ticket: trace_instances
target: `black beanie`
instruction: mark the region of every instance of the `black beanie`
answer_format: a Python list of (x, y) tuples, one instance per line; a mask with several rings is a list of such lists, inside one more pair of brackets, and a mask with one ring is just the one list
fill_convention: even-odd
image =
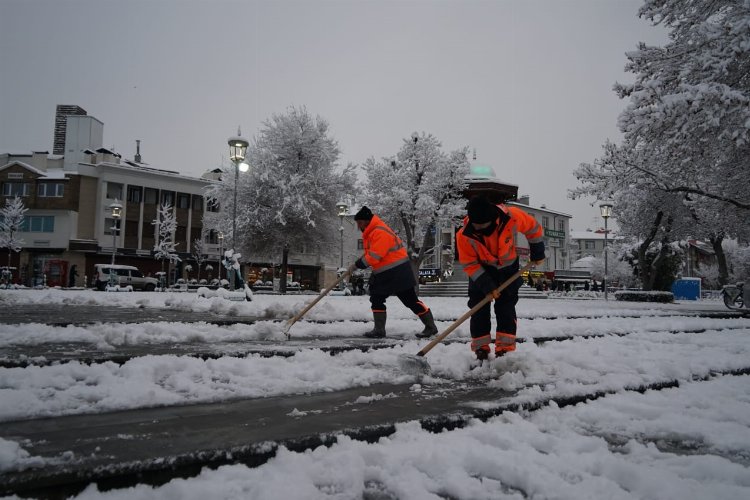
[(486, 198), (479, 196), (475, 196), (467, 203), (467, 210), (470, 223), (481, 224), (494, 221), (498, 215), (497, 207), (491, 203)]
[(355, 214), (354, 219), (355, 221), (360, 220), (364, 220), (368, 221), (372, 219), (373, 215), (371, 211), (368, 207), (364, 206)]

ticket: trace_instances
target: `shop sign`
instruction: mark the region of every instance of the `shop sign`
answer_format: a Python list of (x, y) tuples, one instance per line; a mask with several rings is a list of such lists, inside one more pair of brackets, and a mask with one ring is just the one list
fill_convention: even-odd
[(565, 232), (563, 231), (559, 231), (545, 228), (544, 231), (544, 235), (548, 237), (560, 239), (564, 239), (565, 237)]

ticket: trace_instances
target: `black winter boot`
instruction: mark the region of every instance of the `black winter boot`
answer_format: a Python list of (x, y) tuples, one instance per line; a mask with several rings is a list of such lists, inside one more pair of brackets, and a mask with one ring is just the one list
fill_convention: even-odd
[(419, 317), (422, 322), (425, 326), (421, 332), (416, 333), (416, 338), (428, 338), (438, 333), (438, 329), (435, 324), (433, 316), (431, 310), (428, 310), (426, 313)]
[(387, 317), (386, 312), (373, 312), (374, 322), (374, 329), (364, 334), (365, 337), (370, 338), (385, 338), (386, 336), (385, 326)]
[(489, 349), (480, 348), (475, 351), (476, 359), (480, 361), (480, 363), (483, 361), (488, 359), (489, 355)]

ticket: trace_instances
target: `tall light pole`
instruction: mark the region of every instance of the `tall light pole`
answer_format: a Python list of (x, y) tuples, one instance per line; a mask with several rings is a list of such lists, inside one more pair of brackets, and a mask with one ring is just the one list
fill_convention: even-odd
[(219, 287), (221, 287), (221, 270), (223, 266), (223, 244), (224, 236), (222, 232), (218, 232), (219, 250), (219, 262), (218, 273)]
[[(247, 140), (241, 136), (241, 131), (238, 126), (237, 136), (228, 138), (228, 142), (230, 153), (230, 159), (234, 164), (235, 168), (233, 204), (232, 237), (232, 244), (234, 254), (237, 250), (236, 241), (236, 224), (237, 218), (236, 214), (237, 208), (237, 183), (240, 171), (245, 172), (249, 169), (249, 165), (244, 162), (247, 149), (249, 144)], [(235, 290), (235, 278), (236, 272), (233, 272), (231, 279), (231, 289)]]
[(343, 268), (344, 265), (343, 260), (343, 235), (344, 231), (343, 222), (344, 217), (347, 213), (348, 209), (348, 205), (343, 201), (339, 201), (336, 205), (338, 215), (340, 218), (340, 225), (339, 229), (340, 235), (340, 268)]
[(122, 205), (116, 198), (113, 203), (109, 205), (112, 219), (113, 220), (111, 230), (113, 237), (112, 254), (110, 271), (109, 282), (109, 286), (113, 287), (118, 284), (116, 274), (114, 269), (115, 261), (118, 225), (118, 222), (122, 214)]
[(601, 215), (604, 220), (605, 225), (604, 236), (605, 234), (604, 249), (604, 258), (605, 262), (604, 279), (604, 285), (603, 283), (604, 290), (605, 300), (608, 300), (608, 293), (607, 289), (608, 285), (608, 237), (608, 218), (611, 216), (613, 205), (611, 202), (604, 202), (600, 204), (600, 209)]

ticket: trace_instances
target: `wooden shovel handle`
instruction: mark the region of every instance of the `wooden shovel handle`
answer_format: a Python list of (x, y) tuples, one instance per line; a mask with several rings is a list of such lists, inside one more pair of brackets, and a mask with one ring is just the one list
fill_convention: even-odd
[[(493, 293), (489, 293), (478, 303), (449, 326), (444, 332), (439, 335), (417, 353), (417, 356), (425, 356), (433, 347), (439, 343), (465, 321), (478, 311), (485, 305), (493, 299)], [(495, 289), (497, 293), (501, 292), (521, 276), (523, 272), (527, 271), (533, 267), (533, 263), (530, 261)]]
[(334, 283), (330, 285), (322, 291), (320, 293), (316, 298), (302, 309), (299, 313), (289, 320), (288, 320), (285, 328), (285, 332), (288, 338), (289, 336), (289, 330), (293, 324), (297, 322), (300, 319), (315, 305), (335, 287), (338, 285), (352, 273), (348, 270), (340, 276)]

